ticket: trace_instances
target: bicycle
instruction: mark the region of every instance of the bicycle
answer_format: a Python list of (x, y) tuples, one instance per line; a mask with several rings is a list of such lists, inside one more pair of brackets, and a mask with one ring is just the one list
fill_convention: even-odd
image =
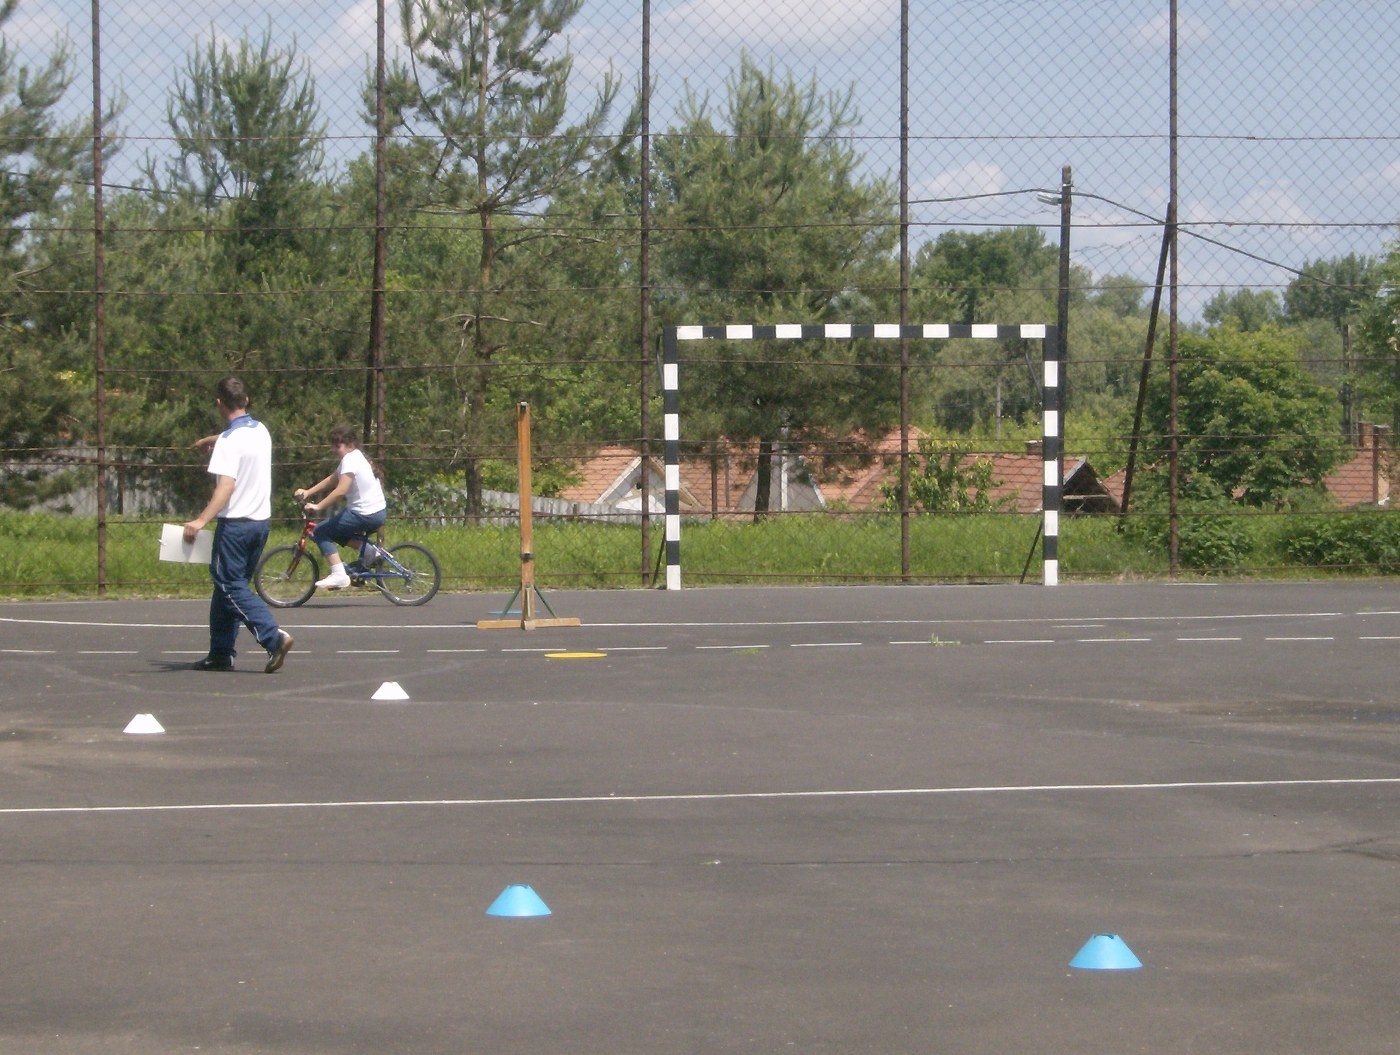
[[(435, 596), (441, 583), (441, 569), (437, 558), (424, 546), (413, 542), (400, 543), (390, 548), (380, 547), (371, 542), (367, 533), (351, 536), (346, 545), (359, 545), (359, 559), (345, 565), (353, 588), (363, 588), (373, 585), (395, 605), (416, 606), (425, 604)], [(266, 552), (259, 562), (254, 575), (254, 585), (258, 594), (268, 605), (278, 608), (296, 607), (306, 602), (316, 590), (316, 582), (322, 577), (321, 566), (315, 554), (316, 547), (307, 548), (317, 522), (308, 518), (296, 544), (276, 547)]]

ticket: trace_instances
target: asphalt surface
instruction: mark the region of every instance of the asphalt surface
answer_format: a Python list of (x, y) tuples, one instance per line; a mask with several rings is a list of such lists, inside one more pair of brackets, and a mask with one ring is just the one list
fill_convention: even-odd
[[(550, 606), (582, 627), (479, 631), (505, 596), (447, 594), (416, 610), (362, 594), (320, 597), (282, 617), (298, 643), (282, 671), (269, 677), (250, 637), (231, 674), (188, 671), (207, 643), (202, 601), (0, 603), (0, 1051), (7, 1055), (631, 1053), (1392, 1053), (1400, 1041), (1400, 684), (1400, 584), (1099, 585), (645, 591), (547, 594)], [(1069, 964), (1092, 937), (1116, 934), (1142, 968), (1086, 971)], [(488, 914), (498, 894), (528, 885), (551, 914), (525, 918)], [(123, 732), (148, 713), (164, 733)], [(391, 681), (406, 699), (373, 699)]]

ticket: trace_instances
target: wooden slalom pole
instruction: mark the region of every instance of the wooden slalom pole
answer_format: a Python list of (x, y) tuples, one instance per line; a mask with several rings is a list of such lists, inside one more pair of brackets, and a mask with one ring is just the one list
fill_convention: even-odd
[[(522, 401), (517, 404), (517, 436), (521, 579), (520, 585), (505, 606), (502, 616), (508, 613), (517, 597), (520, 601), (520, 619), (481, 620), (477, 622), (478, 629), (513, 629), (532, 630), (537, 627), (578, 626), (582, 624), (578, 618), (556, 616), (537, 588), (534, 575), (530, 414), (528, 402)], [(549, 618), (537, 618), (535, 614), (535, 602), (537, 598), (549, 612)]]

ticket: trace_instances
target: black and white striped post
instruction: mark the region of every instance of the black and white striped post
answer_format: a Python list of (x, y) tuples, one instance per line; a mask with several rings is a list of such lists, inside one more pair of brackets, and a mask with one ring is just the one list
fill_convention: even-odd
[(1062, 448), (1060, 387), (1063, 373), (1055, 326), (1040, 324), (918, 324), (905, 327), (898, 324), (806, 324), (669, 326), (664, 329), (662, 374), (664, 423), (666, 590), (681, 589), (680, 538), (680, 436), (678, 343), (698, 340), (885, 339), (1040, 339), (1044, 369), (1042, 447), (1044, 460), (1043, 511), (1043, 581), (1046, 586), (1058, 584), (1058, 524), (1062, 497), (1060, 452)]
[(670, 326), (664, 330), (662, 377), (663, 386), (664, 472), (664, 512), (665, 526), (664, 537), (666, 568), (666, 590), (677, 590), (681, 589), (680, 546), (680, 442), (679, 407), (678, 327)]
[(1043, 559), (1042, 582), (1048, 586), (1058, 585), (1059, 577), (1058, 545), (1059, 517), (1062, 505), (1063, 483), (1061, 388), (1063, 380), (1063, 364), (1055, 327), (1045, 327), (1046, 335), (1043, 344), (1042, 451), (1044, 467), (1042, 505), (1043, 526), (1042, 555)]

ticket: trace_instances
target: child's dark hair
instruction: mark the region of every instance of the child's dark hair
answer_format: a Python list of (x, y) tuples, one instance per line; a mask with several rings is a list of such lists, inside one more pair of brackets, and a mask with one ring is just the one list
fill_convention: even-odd
[(329, 433), (329, 444), (343, 444), (355, 447), (359, 447), (358, 433), (353, 427), (346, 425), (340, 425), (331, 429)]

